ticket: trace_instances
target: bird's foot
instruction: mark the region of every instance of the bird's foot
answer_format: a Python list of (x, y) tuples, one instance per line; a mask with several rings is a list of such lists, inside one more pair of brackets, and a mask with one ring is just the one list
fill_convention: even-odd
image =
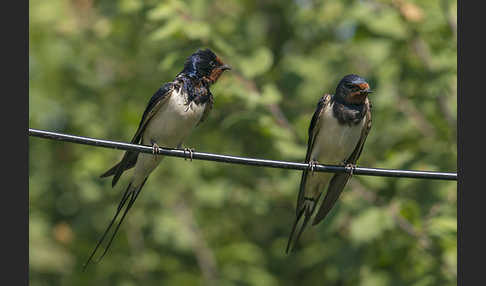
[[(190, 157), (190, 161), (192, 162), (193, 158), (193, 153), (195, 150), (191, 148), (186, 148), (188, 147), (184, 148), (184, 155), (187, 151), (188, 152)], [(184, 159), (187, 160), (187, 157)]]
[(315, 166), (319, 164), (318, 161), (312, 160), (310, 160), (308, 164), (309, 164), (309, 167), (308, 168), (311, 172), (311, 174), (315, 174), (314, 173)]
[(345, 163), (345, 170), (352, 176), (356, 167), (356, 164), (349, 163)]
[(315, 198), (311, 197), (304, 197), (304, 200), (308, 200), (314, 202), (315, 202)]
[(151, 142), (152, 144), (152, 152), (154, 156), (155, 157), (153, 157), (155, 161), (157, 157), (158, 152), (159, 154), (160, 148), (155, 141), (152, 140)]

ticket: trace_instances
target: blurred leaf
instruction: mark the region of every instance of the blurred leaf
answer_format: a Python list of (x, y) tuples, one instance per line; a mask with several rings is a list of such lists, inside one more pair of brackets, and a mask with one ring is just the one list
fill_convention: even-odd
[(249, 56), (241, 56), (239, 62), (239, 66), (243, 73), (246, 77), (251, 78), (255, 77), (264, 73), (270, 68), (273, 62), (273, 58), (272, 54), (269, 49), (264, 47), (260, 47), (253, 53)]
[(350, 228), (350, 236), (352, 240), (359, 244), (369, 242), (374, 239), (380, 236), (385, 231), (393, 227), (393, 221), (390, 216), (386, 213), (384, 209), (373, 207), (369, 208), (360, 214), (355, 217), (351, 223)]

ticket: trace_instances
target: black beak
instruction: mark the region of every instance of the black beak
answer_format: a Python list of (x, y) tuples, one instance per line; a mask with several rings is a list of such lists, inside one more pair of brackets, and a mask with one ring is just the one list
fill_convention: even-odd
[(225, 64), (221, 66), (220, 69), (224, 71), (227, 70), (231, 70), (232, 68), (228, 65)]

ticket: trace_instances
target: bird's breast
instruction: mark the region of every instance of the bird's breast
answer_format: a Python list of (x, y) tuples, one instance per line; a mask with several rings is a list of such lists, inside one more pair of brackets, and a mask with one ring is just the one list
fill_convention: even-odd
[(359, 141), (365, 120), (361, 120), (358, 124), (352, 125), (342, 124), (334, 117), (332, 107), (330, 105), (321, 116), (320, 120), (322, 120), (319, 131), (314, 143), (311, 158), (318, 161), (322, 164), (335, 164), (339, 165), (350, 156), (356, 147)]
[[(193, 102), (187, 103), (187, 97), (181, 92), (174, 90), (167, 103), (162, 106), (150, 121), (145, 133), (144, 140), (155, 140), (158, 145), (168, 147), (177, 147), (190, 133), (200, 120), (204, 112), (206, 103), (202, 104), (197, 104)], [(150, 144), (150, 141), (144, 143)]]

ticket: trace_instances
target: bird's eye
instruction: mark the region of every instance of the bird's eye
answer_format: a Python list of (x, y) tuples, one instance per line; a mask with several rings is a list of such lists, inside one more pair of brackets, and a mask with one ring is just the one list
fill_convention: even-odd
[(213, 61), (211, 61), (210, 64), (211, 67), (215, 67), (215, 62)]

